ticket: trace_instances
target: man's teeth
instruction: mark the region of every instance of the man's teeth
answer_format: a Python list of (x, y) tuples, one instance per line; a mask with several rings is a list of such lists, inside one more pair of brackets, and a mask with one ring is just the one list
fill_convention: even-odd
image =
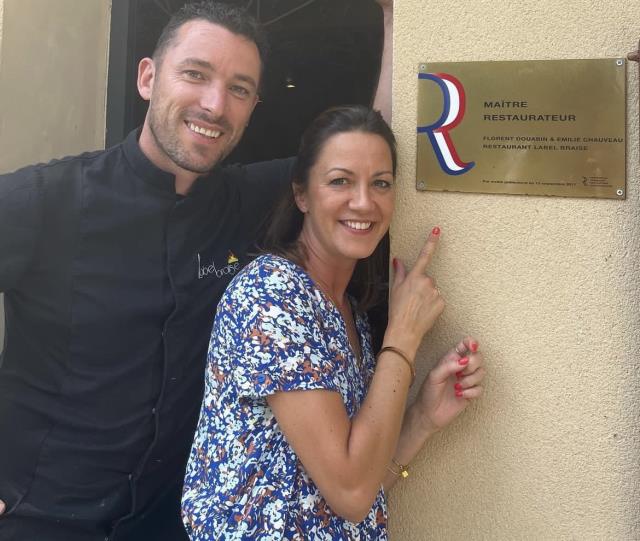
[(212, 130), (204, 128), (198, 126), (193, 123), (188, 123), (188, 128), (195, 132), (206, 136), (214, 139), (220, 136), (221, 132), (216, 130)]
[(370, 228), (372, 223), (373, 222), (364, 222), (348, 221), (344, 221), (345, 225), (346, 225), (350, 228), (358, 230), (365, 230)]

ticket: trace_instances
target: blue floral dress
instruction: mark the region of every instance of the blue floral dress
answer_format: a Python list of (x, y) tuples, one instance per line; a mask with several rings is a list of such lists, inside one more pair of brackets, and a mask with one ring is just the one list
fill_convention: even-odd
[(210, 341), (205, 379), (205, 392), (199, 421), (187, 468), (182, 502), (184, 523), (192, 540), (370, 540), (387, 538), (385, 499), (381, 489), (367, 517), (358, 525), (347, 521), (333, 513), (285, 439), (265, 398), (279, 391), (325, 389), (340, 393), (350, 418), (356, 414), (366, 394), (374, 369), (369, 328), (365, 318), (357, 316), (356, 325), (361, 343), (363, 363), (359, 366), (350, 348), (343, 319), (335, 307), (323, 294), (304, 270), (290, 261), (274, 255), (262, 255), (235, 277), (220, 301)]

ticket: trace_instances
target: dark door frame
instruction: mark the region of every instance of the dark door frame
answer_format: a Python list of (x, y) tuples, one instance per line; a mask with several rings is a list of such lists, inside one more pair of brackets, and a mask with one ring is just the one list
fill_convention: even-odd
[(135, 18), (137, 0), (115, 0), (112, 5), (107, 86), (106, 121), (106, 129), (105, 140), (107, 148), (121, 142), (127, 134), (126, 120), (131, 116), (133, 100), (129, 91), (133, 82), (135, 71), (134, 47), (136, 38), (135, 31)]

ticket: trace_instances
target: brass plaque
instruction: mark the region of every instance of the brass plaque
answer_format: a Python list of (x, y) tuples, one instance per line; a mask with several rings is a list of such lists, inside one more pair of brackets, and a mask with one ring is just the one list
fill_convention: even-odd
[(626, 61), (621, 59), (464, 62), (420, 64), (418, 76), (417, 163), (417, 189), (422, 190), (609, 198), (624, 199), (626, 192)]

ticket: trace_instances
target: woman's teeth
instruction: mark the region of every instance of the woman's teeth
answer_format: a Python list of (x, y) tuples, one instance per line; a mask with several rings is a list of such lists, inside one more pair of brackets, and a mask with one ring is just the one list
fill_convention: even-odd
[(342, 222), (348, 227), (352, 229), (359, 230), (366, 230), (370, 228), (372, 223), (372, 222), (347, 221), (346, 221)]

